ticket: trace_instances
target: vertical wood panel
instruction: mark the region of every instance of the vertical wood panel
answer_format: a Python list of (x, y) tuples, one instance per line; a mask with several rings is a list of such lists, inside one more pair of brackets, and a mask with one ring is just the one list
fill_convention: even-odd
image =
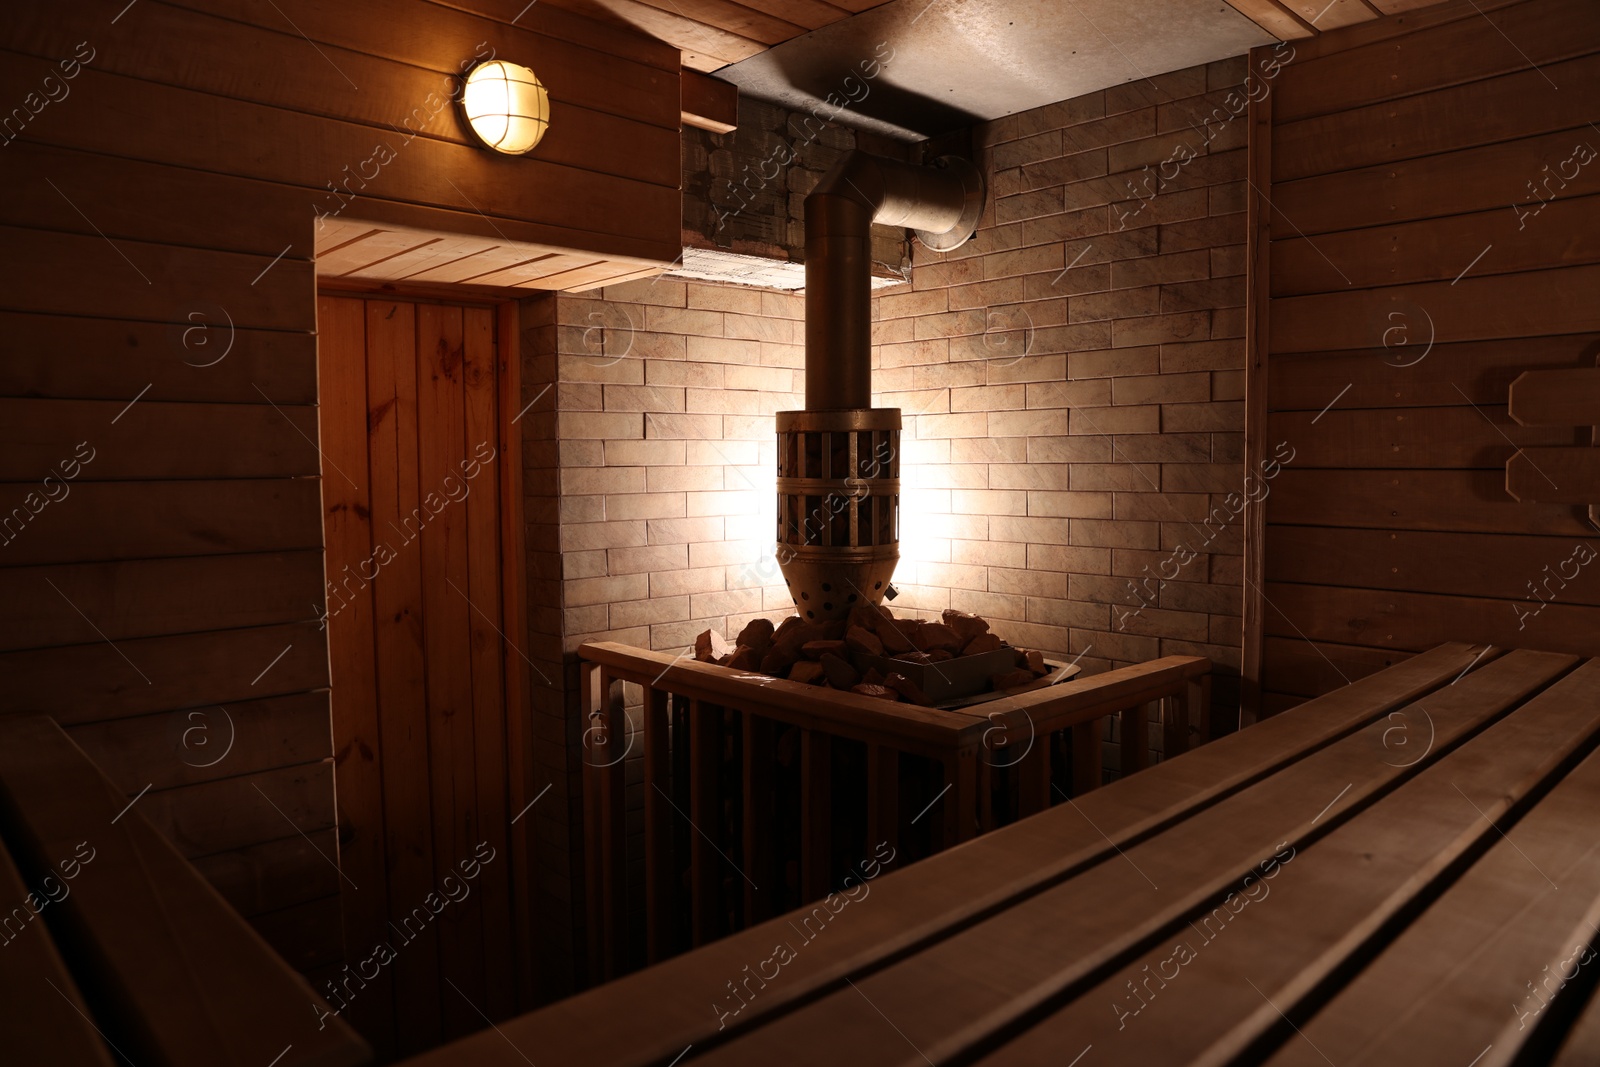
[(367, 302), (369, 455), (374, 536), (394, 553), (374, 580), (378, 696), (384, 772), (387, 853), (390, 872), (391, 923), (396, 925), (398, 957), (390, 966), (394, 973), (398, 1048), (404, 1053), (437, 1044), (440, 1034), (437, 931), (430, 921), (418, 932), (406, 925), (406, 920), (435, 888), (429, 785), (429, 760), (421, 563), (414, 509), (418, 508), (415, 307), (409, 303)]
[(743, 760), (743, 845), (745, 872), (749, 879), (745, 884), (745, 926), (751, 925), (776, 914), (778, 881), (774, 868), (775, 802), (776, 796), (775, 725), (772, 720), (747, 713), (743, 718), (744, 727)]
[(945, 773), (948, 789), (943, 800), (943, 821), (946, 848), (975, 837), (977, 826), (977, 755), (975, 751), (967, 750), (959, 753), (945, 763)]
[(465, 406), (464, 476), (476, 473), (467, 483), (466, 510), (468, 567), (465, 595), (471, 662), (472, 714), (477, 792), (476, 803), (479, 840), (489, 842), (500, 858), (483, 869), (476, 888), (482, 895), (485, 966), (484, 1013), (494, 1020), (511, 1016), (516, 1003), (512, 958), (513, 940), (504, 935), (512, 928), (510, 889), (511, 862), (507, 805), (508, 781), (506, 714), (502, 636), (500, 510), (502, 503), (497, 492), (498, 455), (497, 376), (495, 311), (471, 307), (463, 312), (464, 342), (463, 378)]
[[(323, 297), (318, 301), (320, 434), (324, 455), (358, 485), (335, 473), (323, 485), (326, 558), (335, 590), (327, 602), (333, 738), (340, 838), (337, 856), (350, 881), (341, 883), (344, 946), (347, 959), (364, 960), (376, 945), (391, 939), (385, 920), (390, 911), (384, 844), (383, 787), (378, 715), (372, 591), (362, 578), (362, 565), (373, 553), (368, 474), (366, 347), (366, 311), (362, 301)], [(352, 1004), (350, 1022), (370, 1041), (381, 1058), (394, 1056), (393, 979), (385, 969)], [(343, 581), (346, 565), (356, 578), (347, 588)]]
[[(1249, 192), (1246, 209), (1247, 223), (1246, 303), (1245, 458), (1247, 472), (1257, 471), (1267, 451), (1267, 404), (1271, 225), (1272, 95), (1266, 93), (1259, 100), (1252, 97), (1247, 110), (1249, 129), (1247, 148)], [(1241, 724), (1254, 723), (1261, 715), (1260, 706), (1264, 604), (1265, 503), (1246, 497), (1243, 525), (1244, 547), (1243, 635), (1241, 653)], [(1252, 66), (1256, 61), (1258, 49), (1251, 52)]]
[(1084, 723), (1075, 724), (1072, 729), (1073, 771), (1073, 795), (1078, 796), (1100, 787), (1102, 779), (1102, 757), (1100, 737), (1100, 723), (1097, 719)]
[(1026, 816), (1039, 812), (1051, 806), (1053, 799), (1051, 795), (1051, 753), (1053, 745), (1053, 735), (1034, 736), (1028, 752), (1018, 763), (1019, 786), (1018, 793), (1019, 815)]
[(832, 739), (830, 735), (811, 729), (801, 731), (801, 846), (800, 869), (802, 904), (827, 896), (831, 888), (832, 834)]
[(509, 808), (511, 814), (510, 865), (513, 954), (519, 1011), (531, 1009), (535, 1000), (534, 921), (532, 863), (532, 830), (537, 821), (529, 816), (544, 787), (534, 780), (530, 701), (532, 663), (527, 654), (526, 547), (523, 526), (523, 491), (520, 432), (515, 422), (521, 407), (521, 371), (519, 307), (509, 301), (497, 309), (496, 363), (498, 368), (498, 490), (500, 494), (500, 520), (503, 663)]
[[(462, 506), (465, 430), (463, 309), (424, 304), (417, 309), (418, 485), (427, 521), (421, 543), (428, 717), (428, 735), (435, 874), (438, 881), (455, 874), (456, 863), (471, 856), (479, 840), (469, 624), (466, 510)], [(482, 896), (476, 894), (453, 906), (439, 919), (441, 967), (460, 990), (440, 989), (445, 1038), (459, 1036), (482, 1025), (477, 1011), (484, 1003)]]
[(621, 973), (631, 962), (625, 955), (627, 930), (626, 759), (629, 748), (629, 732), (626, 711), (621, 692), (622, 684), (602, 669), (598, 675), (599, 710), (601, 715), (603, 743), (593, 748), (591, 757), (599, 761), (599, 823), (602, 829), (601, 887), (603, 908), (600, 933), (604, 947), (605, 977), (609, 979)]
[[(1121, 745), (1120, 750), (1119, 774), (1123, 776), (1145, 769), (1148, 764), (1149, 747), (1147, 726), (1151, 704), (1142, 704), (1123, 710), (1120, 714)], [(1155, 705), (1159, 710), (1159, 701)]]
[(654, 963), (673, 953), (675, 949), (677, 871), (673, 861), (670, 758), (669, 731), (669, 702), (672, 695), (666, 690), (646, 687), (644, 691), (643, 724), (644, 747), (645, 893), (647, 961)]
[(721, 823), (720, 792), (721, 727), (722, 711), (720, 707), (692, 700), (689, 714), (690, 782), (690, 810), (688, 814), (693, 832), (690, 839), (690, 870), (693, 944), (699, 946), (716, 938), (722, 931), (721, 887), (723, 872), (718, 842)]
[(897, 850), (899, 846), (899, 752), (887, 746), (868, 745), (868, 838), (867, 845), (874, 848), (880, 843), (886, 842)]
[(596, 984), (605, 972), (605, 947), (603, 943), (604, 885), (603, 871), (604, 855), (602, 832), (601, 761), (604, 757), (604, 722), (600, 708), (603, 669), (599, 665), (580, 662), (580, 698), (579, 719), (583, 730), (581, 783), (584, 826), (589, 827), (584, 854), (587, 941), (586, 948), (588, 978)]

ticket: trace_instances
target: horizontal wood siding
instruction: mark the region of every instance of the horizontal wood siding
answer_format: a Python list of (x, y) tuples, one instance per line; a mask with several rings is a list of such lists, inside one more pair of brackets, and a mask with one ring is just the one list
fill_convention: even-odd
[[(101, 0), (65, 6), (17, 0), (0, 30), (0, 243), (0, 564), (1, 712), (49, 712), (295, 965), (321, 973), (341, 962), (327, 635), (316, 623), (324, 604), (322, 477), (341, 480), (319, 453), (314, 239), (318, 216), (547, 244), (588, 256), (670, 260), (679, 250), (678, 50), (544, 5), (367, 0), (329, 5), (311, 0)], [(471, 145), (448, 98), (462, 64), (488, 54), (532, 64), (551, 90), (553, 127), (531, 158), (501, 158)], [(374, 172), (376, 145), (395, 154)]]
[(1525, 371), (1595, 366), (1600, 349), (1600, 135), (1590, 123), (1600, 69), (1600, 9), (1578, 0), (1534, 0), (1484, 9), (1464, 0), (1429, 10), (1426, 20), (1398, 19), (1324, 37), (1284, 70), (1272, 92), (1267, 370), (1251, 384), (1265, 392), (1263, 438), (1292, 443), (1296, 454), (1266, 500), (1263, 589), (1263, 709), (1280, 709), (1446, 640), (1530, 646), (1584, 655), (1600, 652), (1600, 540), (1581, 507), (1517, 502), (1506, 493), (1505, 464), (1519, 447), (1591, 445), (1589, 426), (1519, 426), (1506, 411), (1510, 383)]

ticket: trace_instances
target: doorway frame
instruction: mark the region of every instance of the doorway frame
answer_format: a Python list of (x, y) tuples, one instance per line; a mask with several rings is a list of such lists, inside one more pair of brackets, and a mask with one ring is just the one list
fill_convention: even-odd
[[(494, 622), (502, 637), (502, 673), (507, 771), (507, 840), (511, 855), (510, 889), (514, 1011), (520, 1014), (538, 1006), (538, 971), (534, 958), (535, 932), (533, 900), (537, 890), (533, 860), (532, 820), (522, 821), (535, 799), (530, 669), (526, 651), (528, 626), (523, 450), (518, 420), (523, 410), (519, 299), (476, 299), (477, 294), (452, 293), (449, 286), (431, 286), (419, 291), (403, 291), (389, 286), (353, 285), (318, 277), (315, 298), (326, 297), (442, 304), (492, 310), (495, 318), (496, 433), (500, 462), (497, 474), (500, 556), (499, 560), (500, 618)], [(337, 753), (340, 739), (335, 727), (337, 708), (330, 658), (330, 730)], [(318, 407), (322, 407), (320, 363), (324, 356), (320, 324), (316, 341), (319, 370)], [(340, 796), (338, 768), (334, 767), (334, 794), (337, 828)], [(326, 583), (330, 564), (326, 536), (321, 547)]]

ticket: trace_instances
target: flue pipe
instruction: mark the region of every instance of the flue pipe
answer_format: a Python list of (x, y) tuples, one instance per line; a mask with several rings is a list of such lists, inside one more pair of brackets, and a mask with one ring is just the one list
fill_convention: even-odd
[(981, 172), (969, 161), (953, 156), (942, 157), (931, 166), (919, 166), (854, 150), (829, 171), (805, 200), (806, 256), (806, 409), (814, 411), (871, 407), (870, 347), (871, 315), (871, 226), (874, 222), (912, 228), (924, 245), (938, 251), (949, 251), (972, 236), (983, 208), (984, 184)]

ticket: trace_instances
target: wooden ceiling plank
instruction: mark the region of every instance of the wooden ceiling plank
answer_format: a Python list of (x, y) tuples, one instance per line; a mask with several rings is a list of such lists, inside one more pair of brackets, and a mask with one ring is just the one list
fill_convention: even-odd
[(853, 14), (871, 10), (888, 2), (888, 0), (830, 0), (834, 5), (840, 7)]
[[(663, 268), (656, 267), (647, 269), (618, 274), (606, 279), (604, 283), (606, 286), (617, 285), (632, 281), (641, 280), (660, 276), (663, 272)], [(585, 285), (566, 290), (576, 292), (590, 291), (595, 286)]]
[(472, 255), (419, 272), (405, 279), (409, 282), (427, 284), (462, 283), (547, 256), (558, 254), (560, 250), (531, 245), (501, 244), (486, 248)]
[(669, 70), (676, 66), (662, 41), (637, 30), (621, 40), (603, 23), (598, 24), (591, 12), (584, 12), (582, 8), (544, 2), (536, 12), (525, 0), (429, 0), (435, 5), (460, 11), (475, 17), (486, 18), (516, 29), (565, 41), (609, 55)]
[(764, 51), (768, 45), (712, 24), (704, 23), (638, 0), (545, 0), (547, 4), (601, 19), (606, 22), (644, 31), (678, 48), (684, 53), (683, 65), (702, 71), (713, 71)]
[(1385, 15), (1399, 14), (1420, 8), (1437, 5), (1441, 0), (1373, 0), (1373, 6)]
[(494, 246), (495, 242), (476, 237), (442, 237), (437, 240), (383, 260), (351, 273), (351, 276), (398, 280), (465, 258)]
[(595, 263), (594, 257), (562, 253), (538, 257), (499, 271), (467, 279), (470, 284), (509, 287), (521, 287), (524, 283)]
[(1381, 41), (1391, 40), (1397, 37), (1464, 19), (1476, 19), (1498, 9), (1525, 4), (1527, 0), (1454, 0), (1442, 4), (1434, 0), (1405, 0), (1401, 3), (1379, 0), (1378, 6), (1392, 14), (1402, 14), (1397, 18), (1386, 18), (1357, 24), (1328, 42), (1318, 39), (1297, 50), (1297, 61), (1306, 61)]
[(1278, 40), (1296, 40), (1314, 36), (1317, 31), (1291, 10), (1271, 0), (1225, 0), (1229, 5)]
[(1297, 16), (1320, 32), (1324, 32), (1344, 26), (1373, 20), (1379, 15), (1360, 0), (1287, 0), (1285, 5)]
[(769, 46), (778, 44), (802, 35), (806, 32), (805, 28), (728, 0), (640, 0), (645, 4), (689, 20), (712, 26)]
[(614, 264), (590, 261), (592, 262), (540, 278), (520, 287), (554, 290), (599, 286), (616, 274), (618, 269)]
[(360, 240), (353, 242), (326, 256), (318, 255), (315, 268), (319, 275), (347, 275), (360, 271), (405, 252), (439, 241), (440, 237), (423, 237), (413, 234), (380, 230)]
[(377, 227), (359, 220), (330, 217), (319, 220), (314, 239), (315, 255), (320, 256), (326, 255), (353, 242), (364, 238), (379, 231)]

